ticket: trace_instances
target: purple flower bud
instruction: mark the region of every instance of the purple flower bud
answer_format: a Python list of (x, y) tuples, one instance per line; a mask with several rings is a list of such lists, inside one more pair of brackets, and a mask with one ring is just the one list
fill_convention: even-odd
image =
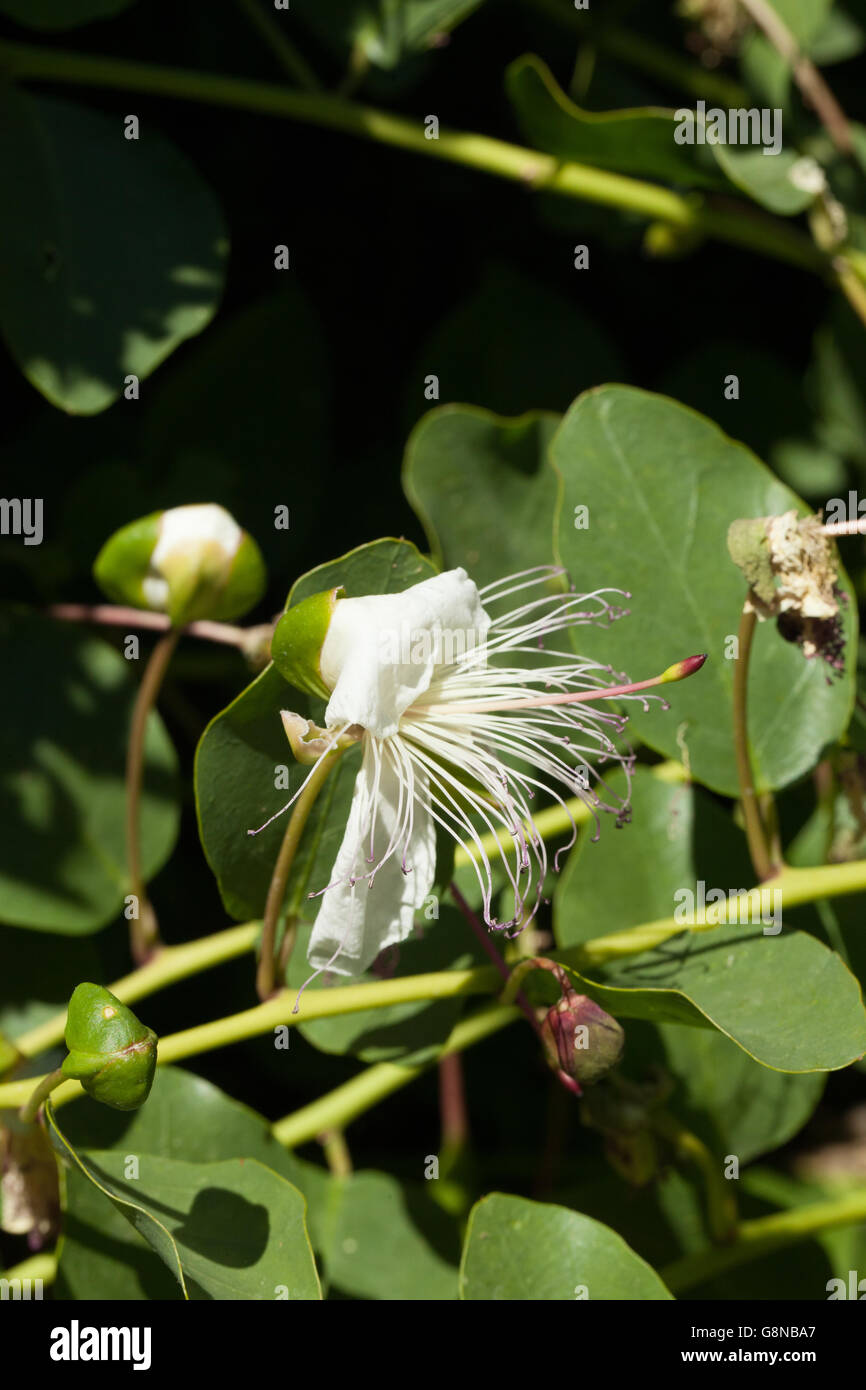
[(590, 1085), (596, 1082), (620, 1060), (624, 1046), (625, 1036), (620, 1024), (590, 999), (569, 989), (548, 1011), (541, 1024), (541, 1034), (548, 1062), (554, 1070), (563, 1072), (581, 1085)]

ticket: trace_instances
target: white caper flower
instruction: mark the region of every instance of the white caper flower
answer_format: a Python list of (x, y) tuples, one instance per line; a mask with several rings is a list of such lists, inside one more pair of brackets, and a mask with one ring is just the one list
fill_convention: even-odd
[[(684, 677), (703, 664), (695, 657), (636, 687), (611, 668), (562, 650), (546, 650), (547, 639), (585, 623), (608, 624), (625, 613), (610, 601), (620, 591), (600, 590), (584, 596), (562, 589), (562, 570), (543, 566), (478, 589), (463, 569), (453, 569), (393, 595), (346, 598), (337, 590), (310, 598), (287, 612), (277, 629), (272, 647), (275, 663), (304, 689), (329, 692), (324, 730), (285, 710), (283, 722), (297, 755), (316, 767), (347, 739), (361, 739), (362, 759), (344, 835), (328, 884), (309, 896), (322, 898), (311, 936), (309, 958), (314, 967), (351, 975), (365, 971), (383, 949), (407, 938), (435, 880), (437, 826), (467, 850), (480, 882), (485, 922), (491, 930), (515, 934), (532, 919), (540, 903), (549, 854), (533, 819), (532, 801), (548, 797), (565, 808), (572, 830), (570, 842), (556, 853), (554, 868), (577, 834), (566, 800), (577, 795), (593, 810), (598, 835), (598, 810), (614, 811), (620, 824), (629, 819), (629, 800), (607, 790), (598, 767), (613, 762), (630, 772), (634, 755), (615, 746), (627, 722), (622, 713), (589, 705), (590, 700), (613, 696), (631, 697), (645, 687)], [(504, 922), (493, 916), (494, 867), (481, 836), (505, 830), (507, 843), (495, 853), (510, 889), (513, 911)], [(544, 592), (503, 609), (505, 599), (540, 587)], [(299, 656), (307, 662), (309, 675), (301, 678)]]

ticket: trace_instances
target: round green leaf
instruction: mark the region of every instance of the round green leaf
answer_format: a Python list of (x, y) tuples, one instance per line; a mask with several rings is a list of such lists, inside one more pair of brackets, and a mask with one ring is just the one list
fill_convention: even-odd
[[(150, 1155), (204, 1165), (227, 1159), (256, 1159), (292, 1183), (306, 1197), (308, 1230), (331, 1286), (356, 1297), (382, 1299), (453, 1299), (457, 1292), (457, 1240), (453, 1225), (430, 1199), (428, 1183), (399, 1182), (385, 1173), (361, 1172), (336, 1180), (322, 1167), (295, 1157), (273, 1138), (267, 1120), (202, 1078), (175, 1067), (161, 1067), (148, 1103), (141, 1111), (124, 1114), (101, 1107), (75, 1105), (63, 1111), (64, 1132), (74, 1148), (138, 1155), (143, 1169)], [(78, 1298), (131, 1298), (178, 1297), (177, 1282), (165, 1289), (167, 1271), (152, 1252), (145, 1249), (122, 1217), (78, 1170), (71, 1170), (66, 1185), (67, 1226), (60, 1252), (59, 1292)], [(281, 1053), (291, 1071), (293, 1052)], [(453, 1250), (453, 1263), (441, 1253)]]
[(0, 105), (0, 180), (15, 191), (15, 205), (0, 222), (0, 250), (6, 269), (0, 289), (0, 325), (11, 352), (32, 384), (57, 407), (77, 415), (104, 411), (123, 391), (127, 374), (144, 379), (183, 341), (201, 331), (213, 316), (221, 294), (227, 245), (221, 214), (213, 196), (189, 162), (143, 118), (138, 139), (126, 140), (122, 115), (111, 116), (53, 98), (36, 97), (7, 86)]
[(827, 1078), (824, 1072), (787, 1073), (762, 1066), (722, 1033), (667, 1023), (650, 1024), (632, 1019), (627, 1025), (627, 1047), (623, 1069), (637, 1081), (646, 1081), (648, 1066), (658, 1065), (674, 1079), (674, 1090), (668, 1106), (692, 1132), (698, 1135), (713, 1154), (735, 1154), (743, 1165), (782, 1146), (804, 1127), (821, 1100)]
[[(679, 658), (706, 651), (709, 660), (697, 676), (669, 688), (670, 713), (652, 701), (647, 713), (634, 701), (627, 706), (631, 723), (640, 739), (668, 756), (679, 757), (684, 739), (693, 776), (720, 793), (738, 795), (732, 728), (733, 661), (729, 658), (746, 592), (745, 582), (727, 554), (726, 533), (733, 519), (807, 509), (748, 450), (730, 440), (711, 422), (668, 399), (627, 387), (607, 386), (581, 396), (567, 414), (551, 446), (551, 458), (562, 479), (557, 532), (560, 559), (583, 590), (609, 586), (630, 592), (630, 616), (606, 629), (584, 626), (576, 636), (581, 653), (627, 671), (633, 681), (655, 675)], [(754, 776), (759, 789), (780, 788), (810, 769), (846, 728), (853, 704), (856, 609), (846, 575), (840, 569), (840, 583), (849, 597), (842, 610), (847, 642), (847, 665), (843, 677), (828, 679), (829, 669), (819, 660), (806, 660), (798, 647), (783, 640), (772, 621), (761, 624), (754, 640), (749, 675), (749, 726)], [(577, 506), (589, 508), (589, 527), (575, 530)]]
[(64, 1173), (61, 1189), (64, 1227), (58, 1246), (58, 1268), (54, 1295), (58, 1300), (165, 1301), (183, 1301), (183, 1295), (176, 1275), (141, 1237), (119, 1209), (79, 1166), (71, 1164)]
[[(359, 1172), (346, 1181), (331, 1181), (327, 1217), (327, 1241), (319, 1248), (330, 1286), (359, 1299), (386, 1299), (390, 1301), (451, 1301), (458, 1297), (457, 1247), (454, 1251), (454, 1264), (442, 1257), (441, 1247), (457, 1246), (456, 1232), (441, 1211), (435, 1208), (420, 1184), (400, 1184), (387, 1173)], [(428, 1238), (436, 1237), (435, 1248)]]
[[(676, 143), (675, 134), (679, 126), (675, 111), (649, 107), (603, 112), (583, 111), (560, 89), (547, 66), (535, 55), (525, 55), (509, 67), (506, 82), (524, 136), (540, 149), (565, 161), (573, 161), (646, 178), (655, 178), (694, 188), (738, 188), (770, 211), (789, 216), (803, 211), (814, 199), (814, 194), (792, 183), (790, 173), (799, 157), (796, 152), (779, 148), (773, 154), (765, 154), (778, 130), (771, 124), (767, 131), (759, 130), (763, 145), (747, 144)], [(703, 122), (697, 116), (691, 130), (696, 136), (703, 132)], [(707, 119), (717, 109), (707, 102)], [(745, 118), (750, 140), (753, 134), (750, 119)]]
[(477, 1203), (470, 1214), (460, 1273), (461, 1298), (476, 1301), (595, 1301), (668, 1300), (672, 1297), (656, 1273), (612, 1229), (578, 1212), (566, 1208), (493, 1192)]
[(547, 65), (534, 54), (526, 54), (514, 61), (506, 71), (506, 89), (524, 137), (537, 148), (555, 155), (564, 162), (573, 161), (646, 178), (653, 178), (699, 188), (718, 188), (726, 182), (713, 158), (711, 146), (677, 144), (674, 139), (674, 111), (658, 107), (644, 107), (602, 112), (582, 110), (561, 90)]
[[(552, 563), (552, 530), (558, 482), (547, 460), (548, 448), (560, 418), (550, 413), (532, 413), (511, 421), (471, 406), (453, 405), (430, 411), (419, 423), (408, 440), (404, 464), (404, 488), (427, 533), (431, 547), (444, 569), (462, 564), (479, 586), (542, 563)], [(519, 518), (519, 525), (504, 522), (507, 517)]]
[[(301, 1189), (311, 1207), (324, 1208), (330, 1179), (325, 1170), (295, 1158), (272, 1138), (265, 1118), (231, 1098), (209, 1082), (177, 1067), (160, 1067), (147, 1105), (135, 1112), (121, 1112), (104, 1107), (81, 1104), (63, 1109), (63, 1132), (75, 1151), (113, 1151), (137, 1156), (141, 1164), (151, 1155), (205, 1166), (220, 1160), (254, 1158)], [(75, 1165), (67, 1170), (63, 1196), (66, 1220), (59, 1251), (58, 1296), (77, 1299), (182, 1299), (177, 1279), (83, 1171)]]
[(76, 1151), (62, 1133), (50, 1104), (46, 1109), (53, 1141), (59, 1153), (89, 1179), (147, 1242), (176, 1277), (185, 1298), (229, 1300), (318, 1300), (321, 1292), (306, 1226), (306, 1204), (301, 1193), (282, 1177), (253, 1158), (201, 1164), (151, 1155), (141, 1161), (137, 1181), (129, 1182), (129, 1154), (112, 1150)]

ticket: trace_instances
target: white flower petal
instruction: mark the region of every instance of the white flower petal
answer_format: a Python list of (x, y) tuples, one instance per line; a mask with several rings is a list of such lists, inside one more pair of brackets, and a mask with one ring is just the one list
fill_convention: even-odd
[(160, 521), (158, 538), (150, 560), (150, 569), (160, 574), (175, 552), (183, 553), (213, 542), (224, 551), (227, 563), (233, 558), (242, 540), (243, 532), (234, 519), (225, 509), (217, 504), (192, 504), (166, 510)]
[(396, 734), (401, 715), (428, 689), (438, 666), (450, 664), (446, 657), (462, 645), (469, 648), (484, 641), (490, 625), (476, 586), (460, 567), (426, 580), (399, 594), (341, 599), (337, 604), (321, 651), (320, 668), (332, 695), (326, 711), (326, 724), (330, 727), (340, 723), (357, 724), (378, 738)]
[(168, 581), (162, 577), (148, 574), (142, 579), (142, 590), (144, 598), (149, 608), (159, 611), (165, 611), (169, 601), (170, 593)]
[[(398, 843), (394, 852), (376, 868), (372, 885), (368, 876), (390, 845), (396, 829), (400, 802), (400, 781), (387, 758), (382, 759), (377, 789), (375, 785), (376, 761), (368, 752), (356, 782), (345, 834), (329, 882), (311, 936), (308, 957), (312, 966), (349, 976), (365, 972), (384, 948), (409, 938), (413, 929), (415, 911), (420, 908), (432, 888), (435, 871), (435, 826), (428, 812), (418, 801), (414, 801), (412, 832), (407, 844)], [(369, 862), (371, 800), (376, 795), (373, 847), (374, 861)], [(402, 872), (404, 854), (409, 873)]]

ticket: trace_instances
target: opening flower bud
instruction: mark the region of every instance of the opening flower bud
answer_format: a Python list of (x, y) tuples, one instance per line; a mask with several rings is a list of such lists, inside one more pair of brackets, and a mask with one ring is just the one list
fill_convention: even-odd
[(301, 715), (282, 709), (280, 713), (284, 729), (296, 761), (308, 765), (316, 764), (327, 751), (341, 751), (357, 741), (363, 731), (357, 728), (348, 730), (335, 740), (328, 730), (321, 728)]
[(168, 614), (175, 626), (205, 618), (225, 621), (238, 618), (260, 599), (267, 583), (264, 562), (256, 544), (225, 509), (215, 504), (195, 504), (153, 513), (120, 529), (105, 543), (94, 564), (95, 579), (112, 600)]
[(624, 1048), (625, 1034), (620, 1024), (588, 997), (569, 990), (548, 1010), (541, 1024), (541, 1035), (547, 1059), (554, 1070), (563, 1072), (581, 1085), (591, 1085), (601, 1079), (620, 1059)]
[(154, 1077), (157, 1057), (157, 1036), (108, 990), (92, 983), (82, 983), (75, 988), (68, 1007), (65, 1040), (69, 1053), (60, 1067), (64, 1075), (80, 1081), (85, 1091), (99, 1101), (120, 1110), (131, 1110), (140, 1107), (148, 1097)]
[(325, 699), (329, 698), (331, 690), (321, 671), (321, 653), (336, 605), (346, 594), (342, 586), (310, 596), (288, 609), (277, 624), (271, 643), (271, 657), (279, 673), (298, 690)]

